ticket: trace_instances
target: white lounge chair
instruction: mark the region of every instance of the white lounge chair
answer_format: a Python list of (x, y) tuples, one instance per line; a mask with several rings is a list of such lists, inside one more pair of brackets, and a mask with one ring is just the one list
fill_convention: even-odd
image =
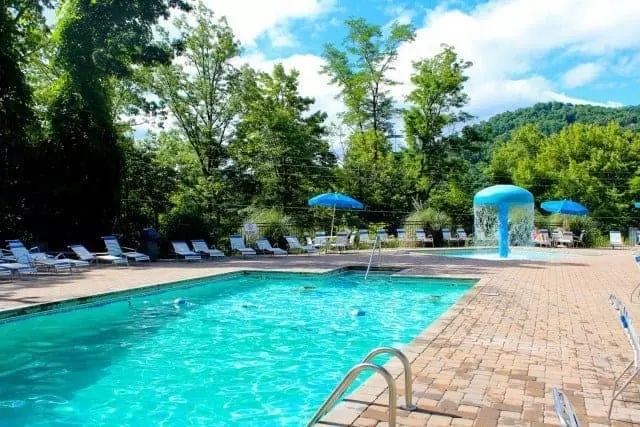
[(17, 262), (28, 266), (37, 268), (40, 267), (50, 271), (59, 272), (66, 271), (70, 271), (75, 267), (88, 267), (90, 263), (78, 260), (73, 260), (65, 258), (55, 257), (39, 251), (38, 248), (33, 248), (29, 250), (18, 240), (10, 240), (7, 241), (9, 249)]
[[(120, 257), (124, 257), (129, 260), (136, 262), (136, 264), (140, 262), (146, 262), (150, 263), (150, 258), (148, 255), (140, 253), (131, 248), (121, 247), (118, 240), (115, 236), (104, 236), (102, 238), (105, 244), (108, 254), (113, 256)], [(123, 252), (123, 248), (127, 250), (127, 252)]]
[(314, 246), (310, 245), (302, 246), (297, 237), (295, 236), (285, 236), (285, 240), (286, 240), (290, 251), (301, 252), (305, 252), (309, 254), (318, 252)]
[(313, 241), (311, 243), (313, 246), (319, 249), (324, 247), (326, 246), (328, 241), (328, 237), (324, 231), (317, 231), (319, 232), (315, 232)]
[(172, 246), (174, 254), (175, 254), (177, 259), (181, 259), (185, 261), (202, 261), (202, 257), (198, 254), (190, 249), (185, 241), (171, 241)]
[(11, 270), (2, 266), (2, 264), (0, 264), (0, 277), (7, 277), (12, 278), (13, 276), (13, 274)]
[[(613, 308), (617, 310), (622, 327), (631, 345), (633, 353), (631, 361), (619, 376), (615, 378), (611, 401), (608, 410), (608, 418), (610, 418), (614, 402), (629, 385), (640, 373), (640, 338), (630, 319), (628, 311), (623, 303), (614, 295), (610, 295), (609, 299)], [(625, 382), (620, 383), (622, 379), (628, 372), (630, 375)]]
[(359, 244), (362, 245), (372, 245), (373, 243), (374, 242), (370, 240), (369, 235), (369, 230), (367, 229), (360, 229), (359, 231), (358, 229), (359, 240)]
[(467, 235), (466, 231), (462, 228), (458, 228), (456, 231), (457, 238), (459, 242), (464, 242), (465, 246), (469, 244), (470, 241), (471, 243), (471, 237)]
[(418, 228), (417, 230), (416, 228), (416, 240), (426, 246), (427, 243), (429, 243), (434, 247), (435, 247), (434, 240), (432, 235), (426, 235), (424, 230), (422, 228)]
[(336, 235), (336, 241), (330, 245), (336, 249), (340, 252), (346, 251), (348, 247), (349, 243), (349, 233), (347, 232), (338, 232)]
[(404, 246), (408, 240), (407, 237), (405, 229), (401, 228), (399, 228), (396, 230), (397, 236), (397, 240)]
[(554, 388), (552, 392), (553, 392), (554, 402), (556, 414), (558, 415), (561, 426), (566, 427), (580, 427), (579, 421), (571, 404), (569, 400), (564, 393), (557, 388)]
[(230, 236), (230, 243), (232, 252), (239, 252), (243, 256), (256, 256), (257, 254), (255, 250), (251, 248), (246, 247), (244, 242), (244, 238), (240, 235), (236, 234)]
[(29, 264), (24, 264), (16, 262), (14, 257), (6, 258), (0, 249), (0, 268), (6, 271), (9, 271), (12, 277), (19, 275), (37, 275), (37, 269)]
[(538, 233), (538, 235), (534, 240), (534, 245), (538, 244), (541, 248), (543, 246), (550, 247), (552, 246), (552, 242), (549, 235), (548, 230), (544, 229), (540, 229)]
[(206, 256), (210, 258), (224, 258), (224, 253), (218, 249), (213, 246), (209, 247), (205, 241), (201, 239), (191, 240), (194, 251), (202, 255)]
[(623, 243), (622, 238), (620, 231), (616, 230), (612, 230), (611, 232), (610, 230), (610, 244), (613, 250), (617, 247), (623, 247)]
[(111, 255), (105, 254), (99, 254), (93, 253), (87, 250), (83, 245), (78, 244), (74, 244), (68, 246), (80, 260), (90, 263), (102, 262), (109, 263), (116, 265), (121, 265), (125, 266), (128, 265), (128, 260), (124, 257), (119, 257)]
[(442, 228), (443, 241), (449, 246), (452, 242), (457, 244), (460, 240), (457, 238), (452, 236), (451, 231), (448, 229), (444, 228), (443, 230)]
[(260, 252), (264, 254), (269, 254), (273, 255), (284, 256), (288, 255), (287, 251), (277, 247), (272, 246), (268, 239), (264, 238), (260, 238), (256, 240), (256, 244)]

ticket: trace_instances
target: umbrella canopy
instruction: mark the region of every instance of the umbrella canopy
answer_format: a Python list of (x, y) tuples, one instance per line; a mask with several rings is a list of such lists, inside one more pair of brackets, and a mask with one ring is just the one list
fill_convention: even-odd
[(635, 208), (640, 208), (640, 202), (635, 202), (634, 204)]
[(541, 208), (548, 212), (555, 213), (559, 213), (567, 215), (585, 215), (589, 212), (588, 209), (579, 203), (568, 200), (558, 200), (556, 201), (546, 201), (541, 204)]
[(349, 196), (339, 193), (333, 193), (331, 192), (318, 195), (308, 200), (308, 206), (314, 206), (329, 207), (345, 209), (363, 209), (363, 204)]

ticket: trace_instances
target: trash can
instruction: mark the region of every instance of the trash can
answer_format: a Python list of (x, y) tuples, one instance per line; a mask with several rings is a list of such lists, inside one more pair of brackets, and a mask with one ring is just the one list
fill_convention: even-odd
[(154, 228), (148, 227), (149, 228), (144, 228), (142, 234), (141, 251), (149, 256), (151, 261), (157, 261), (159, 253), (158, 238), (158, 234)]

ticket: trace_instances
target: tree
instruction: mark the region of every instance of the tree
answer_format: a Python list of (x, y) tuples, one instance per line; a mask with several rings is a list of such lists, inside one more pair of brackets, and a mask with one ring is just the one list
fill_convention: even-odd
[(147, 80), (150, 90), (156, 94), (175, 122), (178, 132), (172, 134), (194, 151), (202, 175), (198, 185), (208, 200), (201, 209), (208, 214), (213, 214), (220, 223), (225, 201), (234, 198), (233, 177), (236, 169), (229, 162), (229, 145), (232, 141), (241, 106), (237, 88), (239, 72), (232, 62), (241, 53), (240, 45), (224, 18), (217, 19), (201, 2), (196, 9), (194, 25), (186, 17), (176, 20), (176, 28), (186, 37), (178, 56), (173, 64), (158, 67), (150, 72)]
[(254, 203), (263, 206), (294, 207), (305, 205), (309, 196), (316, 192), (326, 190), (331, 184), (335, 159), (325, 138), (327, 131), (324, 125), (326, 114), (319, 111), (309, 112), (315, 100), (298, 94), (298, 72), (294, 70), (288, 74), (280, 63), (274, 67), (272, 74), (260, 73), (247, 68), (243, 69), (243, 116), (237, 127), (236, 140), (233, 145), (233, 157), (243, 169), (249, 171), (256, 184)]
[(397, 58), (399, 44), (414, 40), (415, 34), (410, 25), (402, 25), (394, 21), (386, 38), (380, 26), (370, 24), (361, 18), (346, 20), (349, 32), (343, 44), (343, 51), (331, 43), (325, 46), (324, 57), (327, 63), (322, 71), (331, 77), (331, 82), (341, 88), (341, 95), (348, 110), (343, 121), (360, 131), (371, 130), (384, 133), (390, 130), (392, 117), (394, 113), (393, 100), (389, 94), (389, 87), (398, 83), (387, 77)]
[(84, 238), (111, 231), (120, 205), (120, 190), (123, 159), (119, 143), (121, 135), (113, 120), (112, 79), (131, 79), (135, 65), (169, 62), (172, 51), (166, 44), (153, 41), (153, 26), (160, 17), (167, 17), (171, 8), (189, 9), (188, 2), (181, 0), (132, 0), (125, 2), (114, 2), (87, 0), (67, 0), (61, 4), (60, 19), (52, 36), (57, 48), (54, 64), (61, 72), (53, 87), (52, 102), (47, 115), (51, 125), (49, 140), (39, 149), (38, 177), (41, 193), (33, 212), (32, 223), (41, 225), (37, 231), (40, 237), (60, 245), (70, 238)]
[(442, 135), (445, 127), (468, 120), (469, 115), (459, 110), (468, 103), (468, 97), (464, 91), (464, 84), (468, 78), (464, 72), (473, 64), (460, 59), (452, 47), (444, 45), (442, 51), (432, 58), (420, 61), (414, 64), (415, 73), (410, 77), (414, 88), (406, 99), (411, 106), (404, 115), (406, 137), (409, 163), (417, 163), (413, 168), (416, 181), (416, 196), (427, 201), (432, 190), (445, 181), (448, 174), (460, 164), (460, 151), (467, 148), (464, 143), (468, 140), (453, 135), (449, 137)]

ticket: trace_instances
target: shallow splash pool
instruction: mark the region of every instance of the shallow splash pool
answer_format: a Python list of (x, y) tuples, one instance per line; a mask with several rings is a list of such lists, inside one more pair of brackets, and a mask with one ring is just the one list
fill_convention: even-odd
[[(303, 425), (349, 369), (375, 347), (383, 345), (401, 346), (410, 341), (445, 311), (473, 285), (471, 281), (400, 277), (375, 273), (365, 282), (361, 272), (322, 275), (249, 273), (200, 280), (169, 290), (97, 306), (47, 314), (0, 324), (0, 425), (22, 426), (115, 425)], [(364, 311), (359, 317), (353, 310)]]
[(524, 260), (539, 261), (556, 259), (561, 258), (574, 257), (572, 255), (549, 250), (538, 250), (531, 248), (512, 248), (509, 254), (508, 258), (500, 258), (497, 248), (461, 248), (459, 249), (435, 250), (423, 251), (419, 253), (424, 254), (450, 257), (497, 261), (514, 260)]

